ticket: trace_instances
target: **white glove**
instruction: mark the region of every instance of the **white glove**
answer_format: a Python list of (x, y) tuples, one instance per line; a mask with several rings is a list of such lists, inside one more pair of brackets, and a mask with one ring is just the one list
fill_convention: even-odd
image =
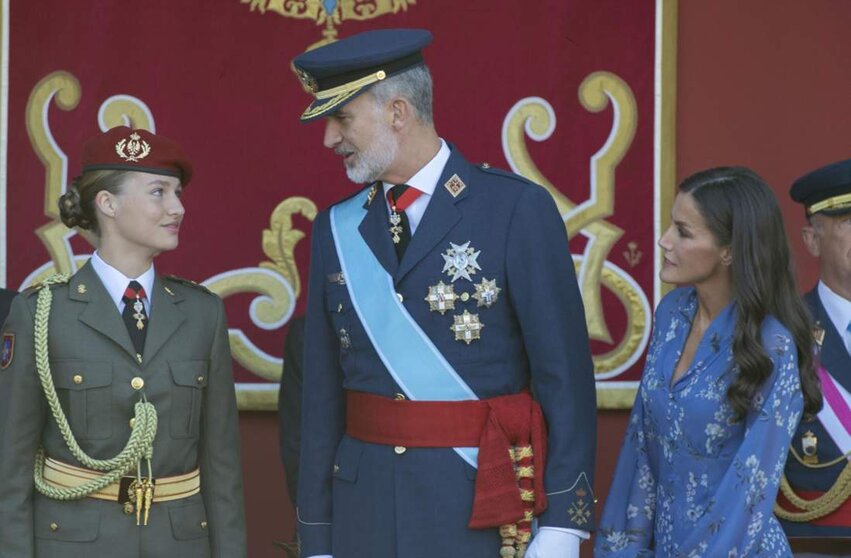
[(540, 527), (537, 533), (533, 538), (525, 553), (525, 558), (579, 558), (580, 552), (580, 543), (582, 539), (577, 531), (559, 528), (549, 527)]

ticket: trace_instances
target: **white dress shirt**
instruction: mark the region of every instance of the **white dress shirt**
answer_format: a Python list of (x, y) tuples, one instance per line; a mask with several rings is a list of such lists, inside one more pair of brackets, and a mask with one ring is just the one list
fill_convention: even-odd
[[(405, 210), (411, 229), (411, 237), (415, 232), (430, 200), (433, 195), (439, 179), (450, 156), (451, 152), (444, 140), (440, 139), (441, 146), (438, 152), (428, 163), (409, 179), (406, 184), (418, 190), (423, 193)], [(395, 184), (383, 182), (384, 199), (389, 211), (390, 207), (387, 201), (387, 193)]]
[(103, 260), (96, 250), (91, 259), (91, 263), (94, 270), (100, 279), (118, 309), (119, 313), (122, 313), (125, 305), (122, 298), (130, 281), (135, 280), (143, 287), (146, 297), (143, 301), (148, 318), (151, 316), (151, 303), (153, 286), (155, 275), (153, 263), (146, 271), (136, 278), (130, 278)]

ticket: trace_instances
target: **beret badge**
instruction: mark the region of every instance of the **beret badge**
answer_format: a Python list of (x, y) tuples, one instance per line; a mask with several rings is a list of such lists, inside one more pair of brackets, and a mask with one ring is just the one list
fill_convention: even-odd
[(137, 162), (143, 159), (149, 155), (151, 151), (151, 147), (149, 143), (141, 138), (138, 134), (134, 132), (127, 138), (122, 139), (115, 144), (115, 149), (118, 156), (122, 159), (128, 162)]

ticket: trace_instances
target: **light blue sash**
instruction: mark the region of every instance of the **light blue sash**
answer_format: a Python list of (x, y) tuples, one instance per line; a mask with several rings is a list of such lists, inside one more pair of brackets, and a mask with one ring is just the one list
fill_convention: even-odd
[[(377, 353), (391, 375), (410, 400), (445, 401), (478, 400), (477, 396), (452, 367), (414, 320), (397, 298), (392, 278), (381, 265), (361, 236), (358, 228), (366, 213), (363, 207), (368, 195), (369, 189), (333, 207), (330, 214), (332, 233), (345, 282), (355, 310)], [(478, 448), (454, 448), (457, 453), (472, 466), (476, 468)]]

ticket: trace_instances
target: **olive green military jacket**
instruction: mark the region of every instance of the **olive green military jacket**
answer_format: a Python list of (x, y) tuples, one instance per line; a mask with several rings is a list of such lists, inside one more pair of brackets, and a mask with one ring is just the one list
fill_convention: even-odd
[[(244, 508), (239, 449), (238, 420), (223, 302), (211, 292), (183, 281), (156, 277), (153, 288), (150, 317), (142, 362), (138, 361), (121, 315), (90, 264), (86, 264), (65, 284), (53, 286), (53, 299), (49, 322), (49, 360), (56, 391), (79, 445), (91, 458), (112, 459), (127, 444), (134, 407), (142, 392), (157, 410), (158, 428), (154, 443), (152, 465), (154, 478), (177, 475), (201, 468), (201, 493), (184, 499), (153, 504), (147, 526), (137, 526), (135, 514), (126, 514), (120, 503), (89, 498), (66, 502), (49, 499), (35, 490), (33, 482), (34, 457), (40, 445), (48, 456), (71, 465), (82, 466), (70, 453), (46, 402), (35, 366), (33, 329), (37, 292), (26, 292), (16, 298), (3, 329), (4, 348), (8, 349), (14, 334), (13, 353), (0, 363), (0, 445), (0, 554), (3, 558), (62, 557), (193, 557), (238, 558), (246, 555)], [(141, 378), (145, 384), (140, 391), (130, 385), (134, 378)]]

